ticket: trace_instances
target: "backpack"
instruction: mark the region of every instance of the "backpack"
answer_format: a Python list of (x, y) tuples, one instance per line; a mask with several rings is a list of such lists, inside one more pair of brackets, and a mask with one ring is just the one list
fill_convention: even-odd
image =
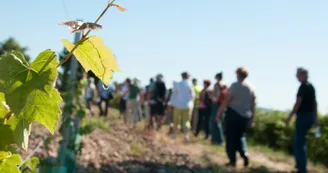
[(208, 107), (212, 105), (212, 100), (211, 99), (208, 91), (206, 91), (205, 96), (204, 104)]
[(153, 93), (153, 97), (155, 101), (159, 103), (163, 103), (163, 105), (165, 101), (166, 87), (164, 82), (157, 82), (156, 81), (155, 86)]

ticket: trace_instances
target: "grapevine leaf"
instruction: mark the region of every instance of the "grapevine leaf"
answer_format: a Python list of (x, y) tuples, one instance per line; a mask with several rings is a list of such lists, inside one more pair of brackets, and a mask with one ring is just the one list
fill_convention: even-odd
[[(114, 71), (118, 72), (120, 70), (116, 61), (116, 59), (111, 50), (106, 47), (103, 43), (102, 44), (103, 40), (101, 37), (95, 36), (90, 36), (90, 37), (83, 39), (79, 45), (73, 53), (77, 59), (79, 61), (86, 71), (90, 71), (91, 70), (103, 83), (108, 84), (109, 84), (112, 77)], [(74, 48), (75, 45), (70, 42), (71, 41), (66, 40), (62, 40), (62, 42), (66, 48), (70, 51)]]
[(26, 150), (28, 149), (28, 145), (29, 137), (31, 126), (24, 118), (13, 116), (8, 122), (12, 130), (12, 133), (14, 137), (14, 142), (18, 144), (18, 146)]
[(8, 112), (9, 112), (8, 107), (6, 104), (4, 94), (2, 93), (0, 93), (0, 121), (2, 122), (4, 117), (5, 117)]
[(27, 103), (22, 112), (16, 117), (11, 118), (8, 122), (13, 130), (15, 138), (15, 142), (20, 145), (23, 149), (27, 149), (28, 142), (28, 138), (30, 131), (30, 124), (35, 121), (36, 121), (42, 124), (53, 134), (58, 122), (59, 117), (58, 116), (61, 112), (60, 107), (59, 109), (58, 103), (62, 101), (59, 93), (56, 89), (52, 89), (51, 96), (44, 92), (39, 90), (35, 90), (30, 93), (28, 98)]
[(53, 88), (55, 80), (58, 74), (56, 67), (59, 64), (55, 53), (49, 50), (46, 50), (38, 55), (38, 57), (33, 61), (31, 65), (26, 65), (14, 54), (7, 54), (0, 57), (0, 92), (4, 93), (6, 102), (9, 106), (11, 111), (15, 114), (15, 118), (11, 118), (8, 123), (13, 131), (15, 138), (15, 142), (25, 149), (27, 149), (28, 139), (31, 123), (37, 121), (44, 125), (53, 134), (58, 121), (58, 116), (61, 112), (61, 111), (57, 103), (62, 101), (62, 100), (57, 90)]
[(22, 163), (22, 159), (21, 159), (20, 155), (16, 154), (13, 154), (7, 151), (0, 151), (0, 172), (7, 173), (20, 173), (20, 172), (17, 166), (18, 165)]
[(15, 51), (10, 52), (13, 54), (23, 62), (23, 64), (28, 66), (29, 65), (23, 54), (21, 52), (17, 51), (13, 50)]
[(25, 65), (23, 63), (20, 59), (13, 54), (5, 54), (0, 57), (0, 91), (6, 94), (7, 93), (11, 92), (18, 87), (25, 83), (27, 78), (28, 72), (28, 67)]
[(34, 81), (34, 83), (33, 83), (35, 88), (41, 88), (44, 86), (45, 91), (49, 94), (50, 94), (53, 88), (55, 80), (58, 75), (57, 69), (57, 65), (60, 63), (57, 60), (57, 58), (55, 52), (48, 50), (41, 52), (32, 63), (30, 67), (36, 71), (38, 72), (40, 78), (42, 78), (42, 80), (40, 80), (45, 82), (43, 83), (42, 83), (39, 81)]
[(0, 123), (0, 132), (1, 136), (0, 145), (0, 150), (8, 149), (7, 148), (7, 146), (14, 143), (14, 139), (13, 132), (10, 127), (11, 126)]

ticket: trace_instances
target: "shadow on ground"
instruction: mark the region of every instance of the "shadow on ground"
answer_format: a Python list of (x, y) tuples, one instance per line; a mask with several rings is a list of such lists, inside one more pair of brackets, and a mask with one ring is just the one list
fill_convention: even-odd
[(91, 162), (87, 167), (78, 166), (76, 170), (77, 173), (289, 173), (287, 172), (272, 172), (267, 168), (262, 166), (262, 167), (242, 169), (235, 170), (231, 168), (226, 168), (222, 166), (218, 165), (211, 165), (207, 166), (195, 165), (190, 166), (186, 165), (178, 165), (174, 163), (168, 163), (164, 164), (160, 163), (144, 161), (134, 160), (127, 160), (129, 161), (124, 161), (116, 163), (104, 165), (100, 165), (100, 168), (96, 168)]

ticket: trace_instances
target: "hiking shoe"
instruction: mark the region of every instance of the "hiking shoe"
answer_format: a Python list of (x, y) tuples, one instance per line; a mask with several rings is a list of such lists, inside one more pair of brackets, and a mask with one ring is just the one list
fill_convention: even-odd
[(230, 163), (225, 164), (226, 167), (236, 167), (236, 163), (228, 162)]
[(247, 167), (249, 166), (249, 160), (248, 156), (245, 156), (243, 157), (244, 161), (244, 166)]

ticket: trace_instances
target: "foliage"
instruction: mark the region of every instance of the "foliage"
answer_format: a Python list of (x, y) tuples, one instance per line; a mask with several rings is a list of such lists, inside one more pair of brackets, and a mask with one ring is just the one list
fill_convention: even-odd
[[(287, 117), (288, 113), (278, 111), (266, 112), (258, 110), (256, 114), (255, 126), (249, 130), (248, 134), (248, 138), (254, 143), (259, 144), (266, 145), (274, 149), (283, 150), (292, 155), (292, 150), (294, 131), (294, 126), (292, 125), (285, 127), (284, 121)], [(320, 116), (320, 120), (322, 137), (320, 138), (315, 138), (313, 128), (310, 132), (307, 137), (307, 152), (308, 156), (312, 161), (316, 162), (320, 162), (328, 166), (328, 162), (327, 158), (328, 152), (328, 116)]]
[(1, 43), (0, 44), (0, 55), (1, 55), (8, 52), (14, 51), (14, 50), (19, 52), (22, 53), (27, 61), (28, 63), (30, 59), (30, 56), (27, 55), (26, 52), (28, 49), (27, 47), (23, 47), (20, 45), (19, 44), (14, 38), (11, 37)]
[(37, 121), (42, 124), (53, 134), (58, 121), (58, 116), (61, 112), (58, 103), (62, 101), (60, 96), (56, 89), (53, 88), (53, 84), (57, 75), (56, 65), (58, 64), (55, 53), (49, 50), (43, 52), (30, 64), (21, 60), (23, 56), (19, 58), (13, 53), (8, 53), (0, 57), (0, 92), (4, 93), (6, 103), (10, 108), (11, 112), (15, 115), (7, 122), (13, 132), (14, 140), (19, 146), (26, 150), (28, 142), (28, 138), (30, 131), (30, 126), (32, 122)]
[(92, 118), (94, 119), (84, 119), (86, 120), (82, 122), (82, 125), (81, 130), (82, 134), (88, 134), (97, 129), (108, 129), (108, 127), (105, 122), (101, 119), (97, 118)]
[[(93, 27), (105, 13), (109, 7), (113, 6), (122, 11), (127, 10), (122, 7), (113, 4), (114, 0), (108, 3), (95, 23), (89, 23), (85, 29), (90, 29), (85, 35), (79, 26), (77, 31), (82, 31), (83, 38), (74, 45), (67, 40), (63, 40), (64, 45), (70, 51), (59, 63), (55, 52), (48, 50), (41, 52), (32, 63), (29, 63), (29, 58), (24, 54), (27, 49), (21, 47), (12, 39), (8, 40), (0, 46), (0, 132), (1, 136), (0, 145), (0, 172), (13, 173), (19, 172), (17, 165), (22, 164), (22, 160), (19, 154), (12, 152), (14, 146), (27, 150), (29, 137), (32, 123), (36, 121), (42, 124), (53, 134), (58, 123), (61, 110), (58, 104), (63, 101), (61, 96), (55, 87), (55, 82), (58, 76), (57, 68), (65, 63), (74, 54), (85, 70), (94, 72), (96, 76), (105, 83), (109, 82), (114, 71), (120, 71), (112, 51), (102, 43), (103, 39), (97, 36), (87, 37)], [(64, 106), (77, 107), (75, 114), (78, 119), (83, 117), (85, 113), (80, 102), (74, 102), (68, 99), (64, 100), (70, 103)], [(23, 166), (28, 167), (33, 171), (37, 171), (37, 161), (35, 158), (24, 163)], [(82, 92), (79, 88), (75, 94), (77, 98), (81, 99)], [(63, 123), (71, 122), (64, 118)], [(77, 125), (80, 122), (76, 121)]]
[[(111, 79), (114, 72), (115, 71), (120, 71), (114, 56), (111, 50), (110, 50), (102, 43), (103, 39), (97, 36), (92, 36), (81, 40), (79, 44), (81, 45), (74, 51), (74, 54), (86, 71), (90, 71), (91, 70), (98, 78), (102, 80), (103, 83), (108, 84), (109, 84)], [(70, 41), (66, 40), (62, 40), (63, 43), (67, 49), (71, 51), (75, 46), (74, 44), (70, 43)]]
[(40, 164), (39, 158), (37, 157), (32, 157), (31, 159), (26, 161), (21, 167), (20, 169), (22, 173), (38, 173), (39, 171), (38, 165)]
[(17, 166), (15, 166), (21, 163), (22, 163), (21, 157), (17, 154), (14, 154), (8, 151), (0, 151), (0, 172), (8, 173), (15, 172), (19, 172), (19, 170)]

